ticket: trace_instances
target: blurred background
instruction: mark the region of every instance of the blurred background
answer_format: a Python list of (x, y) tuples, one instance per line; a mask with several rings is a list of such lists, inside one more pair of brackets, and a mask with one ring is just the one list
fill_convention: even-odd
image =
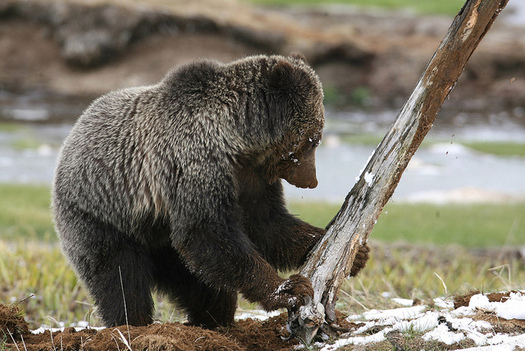
[[(78, 116), (94, 97), (114, 89), (156, 83), (173, 66), (202, 57), (214, 58), (225, 62), (253, 54), (287, 54), (293, 51), (301, 51), (318, 72), (324, 85), (327, 123), (324, 142), (319, 151), (319, 188), (309, 191), (287, 188), (288, 197), (341, 202), (372, 151), (393, 121), (462, 4), (462, 0), (432, 1), (391, 0), (322, 2), (306, 1), (237, 1), (233, 0), (167, 1), (37, 1), (3, 0), (0, 10), (0, 182), (50, 184), (59, 146)], [(417, 153), (394, 196), (398, 200), (419, 201), (524, 199), (525, 184), (520, 176), (525, 174), (525, 161), (522, 157), (525, 153), (525, 7), (522, 1), (511, 1), (474, 54), (459, 82), (446, 102), (424, 147)]]
[[(0, 248), (7, 253), (0, 256), (0, 275), (6, 284), (0, 290), (0, 301), (18, 301), (36, 290), (37, 299), (27, 302), (26, 310), (49, 314), (58, 320), (71, 319), (86, 297), (59, 255), (49, 209), (49, 191), (59, 147), (77, 118), (95, 97), (115, 89), (157, 83), (173, 66), (204, 57), (226, 62), (254, 54), (283, 54), (301, 51), (323, 80), (327, 123), (324, 138), (317, 155), (319, 187), (309, 191), (286, 186), (286, 196), (293, 212), (322, 227), (336, 212), (365, 163), (394, 120), (464, 1), (460, 0), (346, 0), (334, 1), (282, 0), (60, 0), (0, 0)], [(390, 203), (372, 234), (377, 254), (358, 286), (347, 287), (354, 297), (387, 290), (391, 295), (426, 297), (444, 292), (440, 283), (432, 273), (422, 273), (430, 263), (412, 266), (421, 256), (422, 246), (407, 248), (407, 244), (425, 245), (424, 250), (437, 245), (441, 258), (436, 267), (453, 292), (467, 282), (468, 286), (496, 288), (518, 287), (524, 281), (525, 223), (525, 1), (511, 0), (472, 57), (426, 139), (410, 163)], [(58, 261), (62, 276), (40, 276), (43, 262)], [(69, 281), (68, 296), (57, 300), (54, 282)], [(461, 250), (468, 250), (469, 262), (456, 262)], [(35, 248), (53, 251), (53, 259)], [(382, 245), (396, 242), (397, 248)], [(467, 277), (463, 268), (471, 267)]]

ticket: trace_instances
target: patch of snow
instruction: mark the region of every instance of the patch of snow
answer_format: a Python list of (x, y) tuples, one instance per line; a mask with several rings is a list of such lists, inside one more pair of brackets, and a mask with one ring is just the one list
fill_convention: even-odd
[(243, 311), (235, 316), (235, 319), (238, 320), (249, 319), (247, 318), (256, 319), (262, 321), (266, 320), (270, 318), (275, 317), (281, 314), (283, 312), (278, 310), (277, 311), (267, 312), (263, 310), (251, 310), (249, 311)]
[(334, 343), (329, 345), (325, 345), (320, 351), (331, 351), (336, 350), (341, 347), (348, 345), (363, 344), (373, 343), (376, 342), (380, 342), (386, 339), (385, 336), (387, 333), (393, 330), (393, 328), (386, 328), (375, 334), (367, 336), (359, 336), (339, 339)]
[(417, 317), (421, 315), (422, 311), (426, 309), (426, 306), (421, 305), (419, 306), (408, 307), (386, 310), (373, 310), (367, 311), (363, 313), (363, 317), (368, 320), (373, 320), (392, 321), (413, 318)]
[(375, 175), (373, 173), (367, 172), (366, 172), (364, 176), (365, 181), (370, 187), (373, 184), (374, 178)]
[(403, 306), (407, 306), (408, 307), (413, 306), (413, 300), (411, 299), (396, 298), (392, 298), (392, 302), (393, 301)]
[(87, 321), (80, 321), (76, 323), (76, 326), (82, 328), (88, 328), (89, 326), (89, 322)]
[[(29, 331), (33, 334), (38, 334), (46, 332), (44, 331), (49, 331), (52, 333), (63, 332), (65, 328), (64, 322), (60, 322), (61, 327), (52, 328), (52, 327), (46, 325), (42, 325), (37, 329), (36, 329)], [(105, 327), (90, 327), (88, 322), (86, 321), (81, 321), (77, 323), (75, 324), (77, 325), (72, 325), (77, 332), (86, 329), (91, 329), (99, 331), (107, 328)]]
[(478, 294), (471, 297), (469, 305), (469, 308), (473, 309), (477, 309), (494, 312), (499, 317), (506, 319), (516, 319), (525, 320), (525, 295), (520, 293), (510, 293), (509, 299), (503, 302), (489, 302), (488, 297), (482, 294)]
[(443, 313), (440, 313), (441, 318), (445, 319), (446, 323), (440, 323), (435, 329), (430, 331), (422, 337), (426, 340), (432, 339), (449, 344), (463, 340), (465, 337), (474, 340), (478, 345), (487, 343), (487, 336), (480, 331), (489, 330), (492, 328), (491, 324), (485, 321), (475, 321), (469, 318), (455, 318), (449, 315), (444, 317)]
[(511, 336), (503, 334), (496, 334), (490, 341), (491, 345), (497, 345), (501, 347), (506, 347), (505, 350), (515, 350), (516, 347), (523, 347), (525, 344), (525, 334), (518, 335), (514, 336)]
[(430, 330), (437, 327), (439, 323), (438, 320), (439, 314), (436, 312), (428, 312), (422, 315), (417, 318), (412, 320), (408, 320), (400, 321), (395, 324), (393, 328), (402, 332), (410, 330), (414, 330), (422, 332)]
[(433, 300), (436, 307), (442, 308), (446, 308), (451, 309), (454, 307), (454, 303), (452, 301), (446, 300), (443, 298), (436, 298)]
[[(502, 318), (525, 319), (525, 292), (510, 293), (508, 300), (501, 302), (489, 302), (488, 298), (481, 294), (472, 296), (468, 307), (462, 307), (455, 309), (452, 301), (441, 298), (434, 299), (433, 311), (425, 311), (428, 306), (413, 306), (381, 311), (373, 310), (365, 312), (361, 315), (347, 317), (348, 321), (366, 320), (365, 324), (353, 332), (346, 338), (342, 338), (332, 345), (327, 345), (320, 350), (327, 351), (333, 350), (346, 345), (385, 341), (385, 334), (393, 330), (403, 332), (413, 330), (424, 332), (423, 340), (437, 340), (449, 345), (453, 344), (467, 338), (473, 340), (478, 346), (469, 350), (514, 350), (515, 346), (522, 347), (525, 343), (525, 334), (517, 335), (512, 335), (496, 333), (490, 322), (479, 320), (474, 320), (468, 317), (477, 314), (480, 310), (492, 312)], [(384, 327), (380, 332), (367, 336), (359, 336), (378, 326)], [(395, 302), (408, 304), (412, 300), (392, 298)], [(389, 297), (388, 292), (384, 297)]]
[(472, 309), (478, 308), (479, 309), (490, 309), (491, 305), (487, 296), (482, 294), (478, 294), (473, 296), (470, 298), (469, 306), (468, 307)]
[(431, 331), (423, 335), (423, 339), (427, 341), (432, 340), (437, 340), (443, 342), (448, 345), (461, 341), (466, 337), (462, 334), (454, 333), (448, 329), (447, 325), (441, 324), (435, 328)]

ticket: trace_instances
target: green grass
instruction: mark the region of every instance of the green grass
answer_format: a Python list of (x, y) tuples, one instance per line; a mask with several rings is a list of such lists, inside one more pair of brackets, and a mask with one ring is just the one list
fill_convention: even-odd
[(0, 131), (5, 132), (13, 132), (22, 129), (22, 127), (17, 123), (4, 122), (0, 122)]
[(350, 4), (362, 6), (368, 6), (381, 7), (387, 9), (400, 9), (407, 8), (423, 14), (441, 14), (456, 15), (466, 1), (460, 0), (442, 0), (438, 1), (434, 0), (319, 0), (246, 0), (244, 1), (265, 5), (277, 6), (288, 5), (314, 5), (324, 3), (331, 3)]
[[(525, 280), (525, 263), (518, 258), (502, 256), (499, 249), (488, 250), (485, 255), (473, 254), (467, 247), (483, 247), (507, 245), (524, 245), (525, 241), (523, 216), (525, 204), (450, 205), (446, 206), (397, 204), (393, 203), (387, 206), (372, 233), (372, 254), (366, 268), (358, 277), (347, 280), (342, 288), (337, 308), (348, 313), (360, 313), (365, 308), (383, 308), (394, 307), (393, 302), (381, 295), (385, 291), (394, 296), (424, 299), (467, 290), (472, 287), (485, 291), (507, 290), (522, 287)], [(35, 296), (21, 303), (33, 328), (43, 324), (55, 326), (55, 320), (64, 322), (68, 325), (86, 319), (93, 325), (99, 325), (91, 300), (62, 255), (54, 234), (49, 207), (49, 188), (45, 186), (9, 185), (2, 184), (0, 188), (0, 261), (0, 304), (20, 301), (33, 294)], [(300, 202), (290, 204), (291, 211), (315, 225), (324, 227), (338, 210), (339, 205)], [(155, 318), (164, 321), (179, 321), (183, 316), (162, 296), (155, 296), (157, 307)], [(240, 306), (245, 309), (260, 308), (241, 300)]]
[(21, 138), (14, 141), (11, 145), (11, 147), (16, 150), (19, 150), (36, 149), (43, 144), (37, 140), (33, 138)]
[[(385, 208), (370, 237), (374, 239), (389, 242), (401, 241), (422, 244), (435, 244), (439, 245), (456, 244), (468, 247), (480, 247), (510, 245), (525, 245), (525, 203), (493, 204), (478, 204), (464, 205), (452, 204), (446, 205), (389, 203)], [(50, 188), (45, 186), (0, 184), (0, 238), (6, 239), (29, 238), (48, 241), (56, 240), (50, 209)], [(290, 202), (290, 211), (316, 226), (323, 227), (327, 224), (339, 209), (340, 205), (314, 202)]]
[(443, 206), (423, 204), (411, 205), (400, 205), (394, 204), (386, 207), (386, 211), (380, 218), (373, 232), (374, 237), (387, 241), (401, 241), (443, 245), (450, 244), (457, 244), (469, 247), (486, 247), (506, 245), (525, 245), (525, 222), (523, 218), (525, 211), (525, 204), (519, 204), (493, 204), (451, 205)]
[(43, 240), (48, 240), (54, 238), (54, 230), (51, 217), (50, 206), (50, 190), (49, 186), (20, 185), (0, 184), (0, 238), (5, 239), (13, 239), (22, 237)]
[[(457, 143), (473, 150), (484, 153), (499, 156), (514, 156), (525, 157), (525, 143), (517, 142), (480, 141), (459, 141)], [(340, 134), (339, 136), (342, 142), (351, 145), (358, 145), (377, 146), (382, 140), (384, 136), (370, 133), (361, 133), (357, 134)], [(450, 140), (426, 138), (423, 142), (421, 146), (422, 149), (440, 143), (450, 143)]]
[[(465, 205), (451, 204), (447, 205), (390, 203), (385, 208), (371, 234), (371, 239), (389, 242), (396, 242), (401, 241), (410, 243), (443, 245), (456, 244), (468, 247), (486, 247), (508, 245), (525, 245), (525, 221), (522, 217), (525, 213), (525, 203), (493, 204), (477, 204)], [(307, 203), (291, 202), (290, 207), (291, 212), (310, 222), (314, 225), (324, 227), (338, 211), (340, 205), (321, 203)]]
[[(338, 310), (348, 313), (361, 313), (366, 309), (400, 307), (382, 293), (387, 292), (392, 296), (425, 300), (456, 293), (464, 293), (474, 288), (487, 292), (516, 289), (522, 288), (525, 280), (525, 263), (516, 257), (506, 257), (499, 255), (497, 250), (484, 255), (474, 255), (464, 248), (453, 246), (440, 247), (381, 243), (375, 241), (372, 245), (371, 257), (366, 267), (357, 277), (346, 280), (343, 285), (337, 305)], [(42, 324), (58, 327), (57, 321), (63, 322), (68, 326), (80, 321), (87, 320), (93, 326), (100, 326), (100, 321), (95, 313), (91, 300), (62, 255), (56, 243), (44, 245), (32, 241), (22, 240), (15, 242), (7, 242), (0, 240), (0, 279), (2, 286), (0, 293), (0, 303), (11, 303), (25, 300), (19, 305), (26, 312), (26, 319), (34, 329)], [(164, 297), (155, 295), (154, 299), (157, 306), (154, 318), (161, 321), (180, 321), (184, 317)], [(261, 308), (257, 305), (242, 300), (239, 305), (245, 310)], [(445, 287), (438, 276), (445, 282)]]
[(35, 327), (41, 324), (56, 326), (48, 316), (52, 316), (55, 320), (72, 322), (82, 320), (88, 320), (92, 309), (89, 304), (77, 303), (76, 301), (88, 302), (87, 294), (80, 285), (74, 273), (65, 262), (63, 255), (56, 244), (48, 245), (37, 244), (33, 241), (22, 241), (15, 242), (8, 242), (0, 241), (0, 278), (3, 288), (3, 297), (0, 302), (8, 303), (21, 301), (33, 295), (35, 296), (23, 302), (21, 307), (27, 314), (26, 320)]
[(481, 152), (488, 153), (500, 156), (518, 156), (525, 157), (525, 144), (516, 142), (463, 142), (464, 145), (470, 148)]

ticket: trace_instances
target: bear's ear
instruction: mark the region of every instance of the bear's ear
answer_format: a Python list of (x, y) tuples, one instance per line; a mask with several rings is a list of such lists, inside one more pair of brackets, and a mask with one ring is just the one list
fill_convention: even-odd
[(275, 89), (283, 91), (287, 91), (292, 90), (295, 85), (295, 76), (296, 76), (294, 67), (288, 62), (284, 60), (280, 60), (271, 70), (269, 82), (271, 87)]
[(289, 56), (290, 58), (295, 59), (302, 62), (306, 64), (308, 64), (306, 57), (303, 54), (299, 52), (291, 52)]

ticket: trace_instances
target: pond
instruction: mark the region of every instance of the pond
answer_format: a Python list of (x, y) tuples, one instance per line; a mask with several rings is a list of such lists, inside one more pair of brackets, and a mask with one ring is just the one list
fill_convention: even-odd
[[(511, 199), (525, 199), (525, 157), (510, 156), (504, 157), (476, 152), (462, 145), (465, 141), (512, 141), (525, 144), (525, 112), (522, 108), (489, 115), (478, 112), (467, 113), (447, 110), (440, 113), (426, 143), (418, 150), (409, 165), (393, 197), (394, 201), (419, 201), (442, 202), (451, 200), (462, 201), (505, 201)], [(51, 184), (55, 165), (61, 143), (69, 132), (75, 120), (92, 100), (53, 96), (37, 92), (21, 95), (0, 92), (0, 182)], [(316, 189), (304, 190), (285, 185), (286, 195), (289, 200), (309, 200), (333, 202), (342, 202), (379, 141), (396, 117), (397, 111), (326, 111), (327, 122), (324, 139), (317, 152), (317, 165), (319, 185)]]

